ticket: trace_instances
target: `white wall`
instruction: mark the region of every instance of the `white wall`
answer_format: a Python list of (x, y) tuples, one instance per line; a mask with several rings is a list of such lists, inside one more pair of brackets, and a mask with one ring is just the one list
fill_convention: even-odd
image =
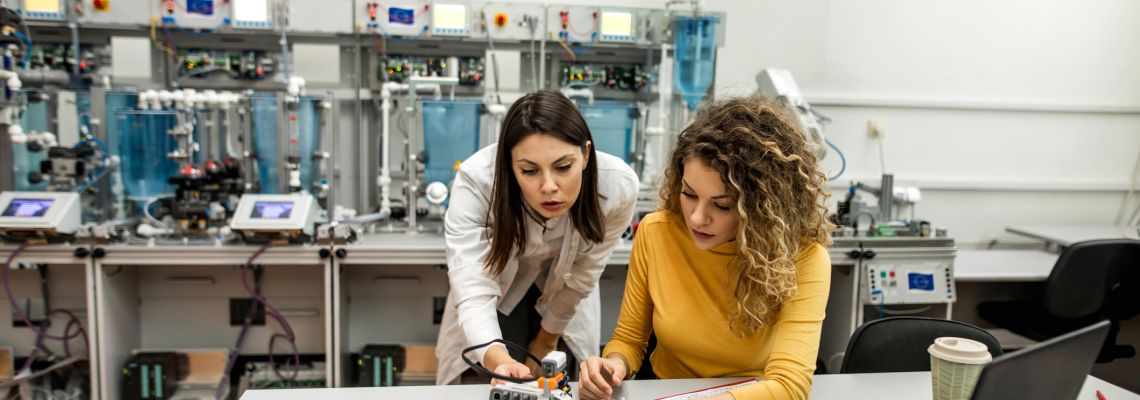
[[(717, 91), (722, 95), (755, 91), (754, 75), (763, 67), (791, 69), (807, 99), (834, 120), (825, 134), (848, 155), (847, 171), (835, 186), (857, 179), (874, 183), (881, 172), (878, 142), (867, 134), (868, 119), (885, 125), (884, 145), (886, 170), (896, 175), (896, 184), (919, 185), (925, 193), (917, 215), (947, 227), (962, 244), (1023, 240), (1004, 233), (1004, 226), (1015, 224), (1113, 224), (1140, 150), (1140, 29), (1140, 3), (1126, 0), (1068, 1), (914, 1), (896, 0), (833, 1), (743, 1), (709, 0), (708, 9), (728, 11), (726, 46), (718, 54)], [(838, 158), (832, 152), (823, 164), (830, 171), (839, 170)]]
[[(964, 245), (997, 239), (1014, 242), (1026, 241), (1004, 233), (1004, 226), (1016, 224), (1113, 224), (1140, 151), (1140, 18), (1140, 2), (1128, 0), (1011, 0), (998, 2), (978, 0), (798, 0), (706, 0), (707, 10), (727, 12), (726, 45), (718, 54), (716, 86), (720, 96), (754, 92), (754, 76), (761, 68), (789, 68), (808, 100), (833, 120), (824, 133), (848, 155), (847, 172), (833, 184), (837, 192), (853, 179), (877, 184), (881, 168), (878, 142), (867, 134), (868, 119), (885, 125), (884, 147), (886, 171), (895, 174), (896, 184), (920, 186), (925, 193), (916, 215), (948, 229)], [(663, 7), (663, 0), (611, 0), (607, 6)], [(833, 151), (823, 163), (833, 173), (840, 167)], [(597, 5), (595, 0), (565, 0), (558, 4)]]

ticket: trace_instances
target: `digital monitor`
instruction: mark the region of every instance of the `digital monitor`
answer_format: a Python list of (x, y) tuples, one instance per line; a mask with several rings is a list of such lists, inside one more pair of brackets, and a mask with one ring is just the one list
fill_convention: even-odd
[(604, 36), (622, 36), (624, 37), (633, 35), (633, 15), (629, 12), (618, 12), (606, 11), (601, 13), (600, 33)]
[(51, 207), (54, 202), (54, 199), (40, 199), (14, 198), (8, 205), (0, 216), (6, 217), (25, 218), (30, 218), (43, 217)]
[(435, 4), (432, 9), (432, 23), (435, 29), (454, 29), (461, 30), (467, 28), (467, 8), (465, 5), (453, 4)]
[(415, 10), (410, 8), (388, 7), (388, 21), (390, 24), (411, 25), (415, 24)]
[(254, 203), (252, 212), (250, 218), (261, 219), (286, 219), (290, 218), (294, 206), (294, 202), (286, 201), (258, 201)]
[(58, 0), (24, 0), (24, 10), (30, 13), (61, 13), (62, 11), (61, 2)]
[(232, 0), (233, 14), (234, 21), (247, 22), (256, 22), (263, 23), (271, 21), (270, 16), (268, 0)]

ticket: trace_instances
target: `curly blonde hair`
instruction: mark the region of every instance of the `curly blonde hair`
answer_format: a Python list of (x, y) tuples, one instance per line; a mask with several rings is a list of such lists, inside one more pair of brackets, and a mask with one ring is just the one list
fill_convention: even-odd
[(727, 193), (735, 202), (735, 214), (739, 220), (737, 238), (737, 255), (731, 266), (738, 266), (734, 291), (736, 303), (729, 319), (731, 330), (738, 335), (742, 334), (741, 327), (754, 331), (771, 324), (783, 303), (794, 296), (797, 290), (797, 271), (793, 260), (802, 248), (815, 243), (831, 245), (830, 232), (834, 227), (827, 218), (825, 176), (817, 167), (818, 161), (801, 132), (781, 106), (760, 98), (744, 97), (710, 104), (699, 113), (694, 122), (683, 131), (669, 159), (661, 192), (662, 208), (677, 215), (683, 215), (679, 199), (686, 160), (696, 158), (720, 174)]

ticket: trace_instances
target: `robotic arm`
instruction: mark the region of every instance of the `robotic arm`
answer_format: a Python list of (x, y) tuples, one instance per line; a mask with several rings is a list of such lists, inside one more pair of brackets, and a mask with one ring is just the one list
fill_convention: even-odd
[(764, 69), (757, 74), (756, 79), (758, 86), (758, 95), (784, 105), (790, 111), (796, 122), (798, 128), (805, 134), (805, 138), (818, 159), (822, 160), (827, 155), (827, 149), (820, 122), (820, 118), (813, 113), (810, 105), (804, 99), (790, 72), (782, 69)]

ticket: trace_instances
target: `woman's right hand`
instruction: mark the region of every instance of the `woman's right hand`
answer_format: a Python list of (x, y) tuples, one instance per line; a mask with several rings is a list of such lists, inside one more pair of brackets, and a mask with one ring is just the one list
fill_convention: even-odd
[(593, 356), (586, 361), (581, 363), (579, 374), (580, 379), (579, 392), (579, 399), (590, 400), (607, 400), (611, 398), (615, 387), (619, 387), (628, 371), (625, 362), (618, 358), (604, 358)]
[[(524, 364), (513, 360), (510, 361), (500, 364), (495, 368), (493, 372), (499, 375), (507, 376), (515, 378), (532, 378), (532, 373), (530, 368)], [(491, 384), (492, 385), (502, 384), (507, 382), (497, 379), (492, 379)]]

